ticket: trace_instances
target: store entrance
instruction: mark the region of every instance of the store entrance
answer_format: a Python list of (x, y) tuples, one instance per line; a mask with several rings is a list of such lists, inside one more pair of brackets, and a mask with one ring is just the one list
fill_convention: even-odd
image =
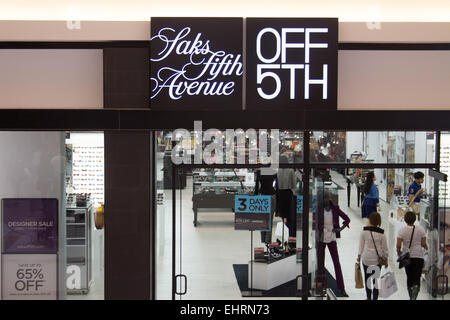
[[(302, 295), (302, 230), (301, 226), (303, 206), (302, 170), (292, 165), (287, 165), (275, 171), (269, 168), (222, 165), (223, 166), (198, 166), (194, 167), (173, 165), (173, 172), (171, 186), (173, 230), (174, 234), (172, 249), (173, 259), (173, 285), (172, 298), (177, 299), (201, 300), (210, 299), (227, 299), (234, 300), (256, 297), (271, 299), (299, 299)], [(280, 190), (283, 186), (281, 180), (285, 178), (282, 174), (292, 179), (292, 189)], [(253, 212), (245, 211), (245, 207), (252, 207)]]
[(423, 280), (425, 281), (428, 293), (431, 299), (441, 299), (446, 300), (450, 299), (448, 292), (448, 278), (450, 275), (450, 233), (447, 229), (450, 224), (450, 213), (447, 207), (447, 175), (430, 169), (429, 172), (429, 177), (432, 187), (430, 191), (430, 195), (428, 200), (429, 206), (421, 205), (420, 210), (424, 215), (423, 223), (426, 228), (429, 237), (429, 249), (426, 258), (426, 272), (423, 276)]
[[(405, 268), (399, 269), (397, 258), (397, 239), (406, 226), (405, 215), (407, 211), (413, 211), (416, 215), (414, 225), (423, 229), (428, 249), (422, 250), (424, 262), (420, 277), (420, 289), (417, 300), (448, 299), (449, 245), (448, 222), (450, 217), (446, 206), (447, 176), (435, 170), (418, 168), (411, 172), (422, 172), (424, 176), (421, 186), (425, 191), (419, 201), (409, 206), (409, 190), (414, 178), (406, 172), (405, 188), (397, 187), (398, 191), (390, 195), (380, 187), (383, 183), (383, 176), (377, 173), (386, 169), (357, 169), (349, 168), (343, 172), (337, 168), (312, 169), (311, 189), (313, 208), (313, 225), (310, 238), (311, 247), (317, 259), (317, 263), (312, 271), (315, 275), (317, 289), (321, 286), (328, 288), (336, 286), (339, 293), (339, 280), (344, 284), (346, 293), (337, 298), (363, 300), (367, 297), (365, 288), (355, 288), (355, 262), (360, 249), (363, 230), (369, 225), (363, 205), (365, 199), (358, 194), (358, 190), (363, 191), (369, 173), (375, 173), (375, 184), (379, 190), (379, 205), (374, 208), (380, 215), (381, 228), (386, 239), (386, 247), (380, 246), (378, 251), (388, 250), (388, 269), (382, 268), (381, 274), (390, 270), (395, 276), (397, 289), (388, 299), (401, 300), (409, 300), (408, 287), (408, 278)], [(349, 227), (342, 228), (339, 239), (327, 239), (325, 205), (331, 200), (343, 213), (339, 218), (339, 226), (344, 226), (346, 217), (350, 220)], [(323, 244), (335, 241), (337, 249)], [(368, 253), (366, 262), (363, 254), (361, 265), (370, 261)], [(367, 249), (363, 241), (363, 252)]]

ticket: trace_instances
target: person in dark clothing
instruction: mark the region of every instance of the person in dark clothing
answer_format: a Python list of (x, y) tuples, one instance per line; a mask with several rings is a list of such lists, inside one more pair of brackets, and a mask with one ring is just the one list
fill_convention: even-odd
[(415, 225), (416, 215), (413, 211), (407, 211), (404, 218), (406, 226), (399, 230), (397, 237), (397, 251), (398, 257), (407, 252), (410, 252), (410, 265), (405, 266), (405, 270), (407, 278), (407, 287), (410, 300), (416, 300), (420, 290), (420, 279), (424, 263), (423, 249), (428, 250), (425, 231), (420, 225)]
[(377, 207), (379, 204), (379, 193), (378, 188), (375, 183), (374, 183), (376, 179), (375, 175), (373, 171), (367, 173), (366, 179), (363, 190), (365, 195), (362, 206), (362, 218), (368, 218), (372, 212), (377, 212)]

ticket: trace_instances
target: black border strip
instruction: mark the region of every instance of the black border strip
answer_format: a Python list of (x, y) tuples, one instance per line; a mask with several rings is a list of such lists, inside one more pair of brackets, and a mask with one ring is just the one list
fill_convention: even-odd
[(176, 112), (144, 110), (133, 110), (99, 109), (95, 110), (77, 109), (60, 110), (50, 109), (41, 110), (17, 109), (0, 109), (0, 130), (24, 130), (28, 131), (47, 130), (86, 130), (171, 130), (179, 128), (194, 130), (194, 121), (202, 121), (203, 129), (215, 128), (222, 129), (273, 129), (306, 131), (304, 130), (354, 131), (450, 131), (450, 111), (281, 111), (211, 111), (207, 112), (197, 111), (184, 111)]
[(113, 40), (111, 41), (0, 41), (0, 49), (93, 49), (116, 48), (146, 48), (150, 46), (150, 40)]
[[(145, 48), (150, 46), (150, 40), (113, 40), (109, 41), (0, 41), (0, 49), (93, 49), (116, 48)], [(378, 51), (382, 50), (395, 51), (409, 51), (411, 50), (418, 51), (450, 50), (450, 43), (400, 43), (394, 42), (390, 43), (380, 42), (338, 42), (338, 50), (361, 50)]]
[(390, 51), (424, 51), (432, 50), (430, 51), (439, 50), (450, 50), (450, 43), (377, 43), (363, 43), (340, 42), (338, 45), (338, 50), (358, 50), (379, 51), (383, 50)]

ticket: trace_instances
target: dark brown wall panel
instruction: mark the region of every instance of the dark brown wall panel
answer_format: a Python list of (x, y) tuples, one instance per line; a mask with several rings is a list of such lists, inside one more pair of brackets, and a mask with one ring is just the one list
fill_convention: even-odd
[(147, 48), (105, 48), (103, 51), (103, 61), (104, 67), (103, 72), (104, 80), (104, 108), (150, 108), (150, 62), (149, 47)]
[(150, 239), (151, 231), (150, 217), (151, 207), (151, 163), (150, 132), (105, 132), (105, 299), (150, 299), (151, 285), (150, 277), (151, 273), (151, 243)]

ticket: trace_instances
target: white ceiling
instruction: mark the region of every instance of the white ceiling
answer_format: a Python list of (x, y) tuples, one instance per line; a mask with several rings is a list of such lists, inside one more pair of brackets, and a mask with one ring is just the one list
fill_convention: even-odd
[(0, 20), (67, 20), (142, 21), (149, 20), (151, 16), (184, 16), (265, 17), (338, 17), (340, 21), (356, 22), (368, 22), (372, 21), (389, 22), (450, 22), (450, 0), (311, 0), (228, 0), (224, 1), (210, 0), (128, 0), (124, 1), (96, 0), (0, 0)]

